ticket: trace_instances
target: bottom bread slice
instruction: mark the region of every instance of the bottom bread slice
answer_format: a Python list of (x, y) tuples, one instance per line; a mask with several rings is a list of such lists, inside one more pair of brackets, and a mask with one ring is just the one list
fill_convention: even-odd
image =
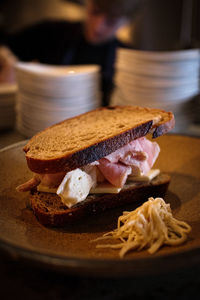
[(112, 208), (117, 207), (134, 202), (139, 201), (146, 201), (150, 197), (164, 197), (167, 191), (168, 186), (170, 182), (170, 175), (162, 173), (152, 180), (153, 181), (147, 182), (135, 183), (131, 182), (127, 183), (121, 191), (117, 194), (90, 194), (85, 200), (71, 208), (69, 208), (63, 204), (59, 196), (55, 194), (42, 192), (32, 191), (30, 197), (32, 210), (41, 224), (51, 226), (60, 227), (78, 220), (85, 216), (92, 215), (99, 213)]

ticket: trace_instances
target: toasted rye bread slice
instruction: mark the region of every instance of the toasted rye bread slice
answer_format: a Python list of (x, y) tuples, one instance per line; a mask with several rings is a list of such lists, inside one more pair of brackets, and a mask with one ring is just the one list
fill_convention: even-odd
[(152, 132), (154, 138), (166, 133), (174, 127), (174, 115), (170, 112), (166, 112), (162, 110), (139, 107), (127, 106), (118, 106), (114, 107), (106, 107), (95, 110), (64, 121), (50, 127), (34, 136), (27, 144), (24, 148), (28, 166), (33, 172), (40, 173), (54, 173), (63, 171), (67, 172), (95, 161), (113, 152), (127, 144), (133, 140), (146, 135), (147, 133)]
[(148, 183), (136, 183), (138, 184), (130, 183), (126, 184), (119, 194), (109, 194), (89, 195), (86, 200), (85, 200), (71, 208), (70, 209), (62, 203), (60, 197), (55, 194), (39, 192), (32, 192), (30, 198), (31, 202), (31, 206), (34, 212), (40, 223), (44, 225), (57, 227), (61, 227), (72, 223), (77, 221), (86, 216), (96, 214), (112, 208), (117, 207), (134, 202), (143, 201), (147, 200), (150, 197), (164, 197), (166, 193), (168, 186), (170, 182), (170, 176), (166, 174), (162, 173)]

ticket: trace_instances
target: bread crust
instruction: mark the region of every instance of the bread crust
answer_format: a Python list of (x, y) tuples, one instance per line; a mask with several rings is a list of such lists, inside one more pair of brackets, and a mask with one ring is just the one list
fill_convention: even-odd
[(150, 121), (120, 134), (111, 138), (102, 141), (96, 144), (90, 146), (84, 149), (80, 149), (80, 150), (70, 155), (58, 158), (52, 159), (47, 161), (38, 159), (31, 158), (27, 156), (26, 158), (29, 169), (36, 173), (48, 173), (50, 174), (64, 171), (68, 172), (77, 168), (81, 167), (98, 160), (104, 157), (120, 148), (124, 146), (135, 139), (140, 138), (138, 137), (146, 136), (152, 127), (152, 121)]
[(175, 124), (175, 119), (173, 115), (171, 116), (172, 113), (169, 112), (169, 118), (167, 122), (166, 119), (162, 121), (159, 125), (158, 127), (157, 125), (153, 131), (152, 137), (155, 138), (156, 138), (167, 133), (173, 128), (174, 128)]
[(78, 221), (84, 217), (86, 217), (89, 215), (94, 215), (102, 212), (108, 209), (139, 201), (146, 201), (150, 197), (164, 197), (167, 191), (170, 181), (170, 175), (163, 173), (161, 173), (149, 183), (137, 183), (139, 184), (128, 183), (119, 194), (109, 194), (89, 195), (86, 200), (80, 203), (69, 209), (63, 204), (58, 196), (54, 194), (33, 191), (30, 197), (31, 205), (33, 211), (39, 222), (46, 226), (61, 227)]
[[(63, 171), (68, 172), (79, 167), (83, 166), (100, 159), (122, 147), (137, 138), (147, 135), (148, 133), (152, 133), (153, 138), (155, 138), (166, 133), (174, 127), (174, 115), (170, 112), (166, 112), (158, 109), (154, 109), (135, 107), (129, 107), (125, 106), (123, 111), (130, 111), (134, 114), (141, 113), (147, 114), (150, 112), (154, 117), (161, 116), (161, 120), (155, 122), (153, 118), (147, 121), (144, 120), (138, 124), (128, 128), (124, 131), (120, 129), (118, 133), (113, 136), (109, 136), (100, 140), (96, 139), (94, 143), (89, 143), (83, 148), (80, 147), (77, 151), (69, 153), (63, 153), (63, 155), (47, 159), (43, 159), (31, 155), (30, 150), (31, 144), (34, 144), (35, 138), (40, 135), (40, 133), (32, 138), (24, 148), (26, 155), (27, 164), (30, 170), (36, 173), (55, 173)], [(124, 108), (121, 107), (116, 106), (114, 107), (108, 107), (100, 108), (94, 111), (81, 115), (86, 117), (92, 114), (95, 116), (96, 112), (116, 111)], [(69, 121), (78, 120), (80, 116), (58, 123), (63, 124)], [(51, 131), (51, 128), (55, 128), (56, 124), (42, 131), (44, 132)]]

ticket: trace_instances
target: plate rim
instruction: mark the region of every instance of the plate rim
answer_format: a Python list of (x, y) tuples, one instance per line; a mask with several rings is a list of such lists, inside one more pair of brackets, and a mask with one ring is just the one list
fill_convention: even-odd
[[(179, 268), (192, 267), (193, 265), (200, 264), (200, 247), (194, 247), (191, 249), (182, 250), (181, 252), (169, 253), (164, 255), (152, 256), (150, 253), (148, 257), (135, 259), (132, 257), (127, 257), (121, 260), (119, 257), (113, 258), (87, 258), (73, 257), (54, 254), (43, 253), (39, 251), (36, 251), (15, 245), (0, 238), (0, 250), (3, 251), (15, 260), (28, 262), (37, 266), (52, 270), (56, 270), (71, 274), (82, 275), (100, 275), (104, 277), (119, 277), (146, 276), (164, 274), (177, 270), (177, 263)], [(187, 267), (183, 260), (188, 258), (190, 259), (190, 265)]]
[[(149, 254), (149, 256), (141, 258), (127, 257), (121, 260), (119, 257), (113, 258), (102, 258), (98, 257), (94, 258), (90, 258), (67, 256), (60, 254), (47, 253), (22, 247), (0, 237), (0, 249), (10, 255), (14, 260), (24, 260), (49, 269), (56, 269), (63, 272), (69, 273), (91, 275), (99, 275), (108, 277), (113, 276), (117, 277), (134, 276), (147, 276), (169, 272), (177, 269), (177, 261), (180, 268), (187, 267), (184, 259), (190, 256), (190, 267), (195, 264), (200, 263), (200, 246), (173, 252), (172, 253), (162, 254), (155, 256)], [(23, 146), (29, 139), (25, 139), (0, 149), (0, 154), (3, 152), (8, 151), (17, 147)], [(198, 139), (200, 138), (186, 135), (170, 134), (171, 135), (185, 138)], [(149, 270), (148, 268), (143, 265), (149, 265), (149, 266)], [(176, 265), (172, 263), (176, 261)], [(142, 267), (140, 270), (140, 264)], [(153, 271), (150, 267), (153, 267)], [(167, 269), (163, 268), (167, 266)]]

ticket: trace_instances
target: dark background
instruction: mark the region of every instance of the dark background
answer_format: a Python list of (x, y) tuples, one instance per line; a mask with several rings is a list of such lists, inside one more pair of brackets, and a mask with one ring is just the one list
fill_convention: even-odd
[[(200, 0), (147, 0), (147, 4), (141, 9), (139, 14), (132, 22), (132, 28), (130, 38), (132, 41), (135, 48), (146, 50), (171, 50), (198, 47), (200, 38)], [(67, 13), (67, 4), (75, 4), (80, 6), (85, 0), (73, 0), (69, 1), (63, 0), (0, 0), (0, 30), (13, 31), (42, 19), (47, 18), (69, 18), (76, 19), (77, 15), (73, 17), (73, 13)]]

